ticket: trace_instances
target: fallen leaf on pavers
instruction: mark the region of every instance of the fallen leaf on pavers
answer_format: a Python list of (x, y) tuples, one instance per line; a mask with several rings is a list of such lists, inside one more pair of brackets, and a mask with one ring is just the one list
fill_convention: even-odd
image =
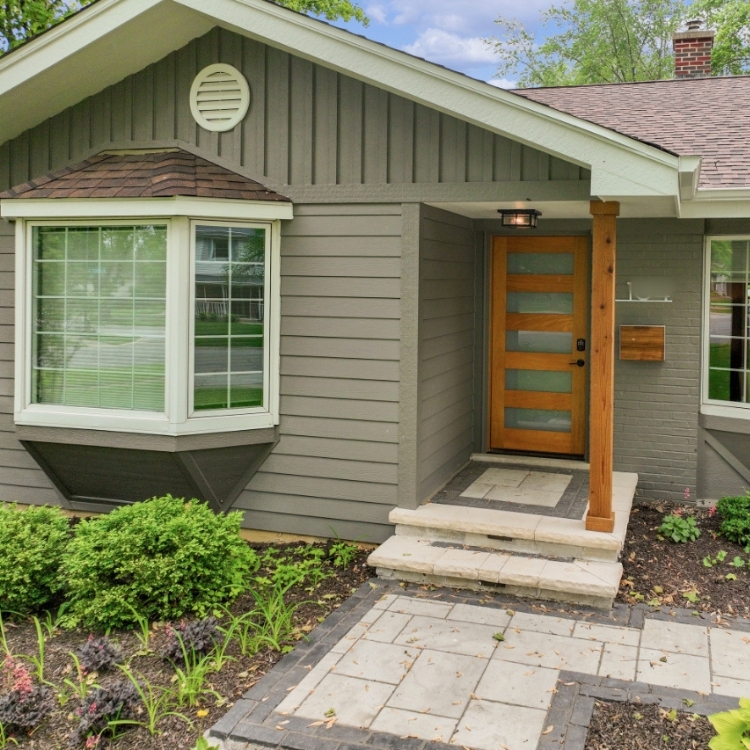
[(477, 695), (473, 692), (471, 693), (470, 694), (470, 699), (474, 700), (478, 700)]
[(565, 686), (572, 686), (576, 684), (575, 682), (567, 682), (562, 684)]
[(335, 708), (331, 708), (324, 712), (324, 717), (329, 718), (336, 716), (336, 712)]
[(662, 656), (659, 660), (660, 662), (667, 663), (668, 660), (666, 656)]
[(281, 725), (276, 725), (275, 728), (276, 730), (281, 731), (285, 731), (285, 727)]
[(507, 611), (506, 609), (506, 614), (511, 617), (512, 617), (515, 615), (515, 611), (508, 609)]
[(456, 676), (459, 678), (461, 678), (463, 675), (463, 673), (461, 672), (456, 672)]
[(550, 725), (542, 732), (542, 736), (546, 735), (552, 732), (554, 728), (554, 725)]
[(337, 720), (337, 718), (333, 718), (327, 722), (326, 723), (326, 729), (329, 730), (336, 724)]
[(455, 701), (451, 703), (453, 704), (451, 705), (461, 705), (462, 701)]
[(428, 708), (421, 711), (420, 712), (420, 713), (425, 714), (427, 714), (431, 712), (431, 708)]
[(307, 728), (314, 728), (318, 727), (323, 726), (325, 722), (321, 721), (316, 721), (307, 726)]
[(532, 670), (525, 673), (524, 672), (524, 676), (530, 676), (534, 674), (535, 674), (535, 670)]
[(286, 689), (286, 692), (291, 692), (296, 689), (297, 686), (296, 685)]
[(505, 645), (504, 648), (510, 650), (514, 649), (515, 647), (516, 646), (509, 645)]
[(521, 633), (521, 629), (516, 627), (512, 628), (512, 629), (515, 633), (519, 634)]
[(498, 632), (493, 635), (493, 639), (499, 642), (501, 642), (505, 641), (505, 635), (502, 633)]

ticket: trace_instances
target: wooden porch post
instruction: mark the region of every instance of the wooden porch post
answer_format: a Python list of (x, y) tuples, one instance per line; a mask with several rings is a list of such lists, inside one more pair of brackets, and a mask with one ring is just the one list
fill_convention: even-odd
[(613, 436), (614, 418), (615, 293), (616, 239), (616, 218), (619, 214), (620, 206), (618, 202), (591, 201), (590, 212), (593, 218), (592, 305), (592, 317), (590, 359), (591, 401), (590, 406), (590, 501), (586, 524), (587, 530), (610, 532), (614, 529), (614, 514), (612, 510)]

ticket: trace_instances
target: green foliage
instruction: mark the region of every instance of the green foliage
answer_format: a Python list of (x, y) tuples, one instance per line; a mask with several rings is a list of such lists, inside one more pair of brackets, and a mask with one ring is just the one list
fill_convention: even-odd
[(0, 6), (0, 55), (3, 50), (11, 49), (51, 27), (63, 19), (73, 11), (77, 9), (78, 3), (73, 0), (5, 0)]
[(214, 745), (210, 745), (208, 741), (204, 737), (200, 737), (197, 742), (196, 746), (191, 750), (219, 750), (219, 747)]
[(256, 578), (256, 582), (262, 586), (274, 586), (287, 589), (293, 586), (306, 584), (309, 590), (316, 588), (321, 582), (334, 575), (332, 571), (325, 569), (326, 552), (322, 547), (313, 545), (305, 545), (294, 548), (294, 554), (303, 559), (296, 559), (292, 555), (287, 555), (272, 547), (267, 548), (260, 561), (260, 568), (266, 574)]
[(24, 614), (40, 610), (50, 604), (61, 588), (59, 570), (62, 558), (70, 538), (68, 521), (59, 509), (50, 507), (34, 507), (21, 511), (13, 505), (0, 504), (0, 610)]
[(696, 0), (692, 3), (690, 12), (703, 19), (707, 27), (717, 31), (712, 52), (712, 75), (740, 75), (747, 72), (750, 67), (750, 4), (745, 0)]
[(697, 0), (691, 5), (685, 0), (573, 0), (568, 4), (550, 7), (542, 13), (543, 37), (541, 41), (519, 21), (502, 17), (496, 20), (501, 30), (500, 36), (487, 39), (500, 57), (499, 77), (518, 77), (519, 86), (557, 86), (671, 79), (673, 75), (672, 35), (687, 18), (703, 18), (717, 33), (713, 59), (714, 74), (739, 74), (750, 70), (750, 36), (747, 31), (750, 20), (750, 4), (745, 0)]
[(718, 501), (716, 507), (722, 519), (720, 533), (727, 539), (744, 546), (750, 545), (750, 494), (744, 496), (732, 497), (725, 497)]
[(112, 510), (107, 516), (79, 523), (63, 562), (70, 606), (63, 619), (67, 626), (84, 625), (89, 628), (102, 630), (137, 625), (141, 619), (152, 621), (178, 620), (186, 616), (202, 617), (219, 604), (233, 601), (245, 588), (249, 577), (257, 568), (257, 556), (239, 536), (241, 514), (216, 515), (203, 503), (178, 499), (168, 496)]
[(328, 20), (342, 19), (347, 22), (355, 19), (366, 27), (370, 22), (361, 6), (351, 0), (275, 0), (278, 4), (296, 11), (324, 17)]
[(715, 714), (708, 717), (717, 734), (709, 743), (710, 750), (750, 750), (750, 699), (746, 698), (739, 701), (739, 708), (732, 711)]
[(658, 528), (658, 534), (665, 538), (677, 543), (684, 543), (695, 540), (699, 537), (701, 533), (694, 516), (684, 517), (676, 512), (664, 517), (662, 525)]
[(359, 552), (359, 548), (355, 545), (349, 544), (339, 540), (330, 546), (329, 556), (335, 568), (346, 568), (350, 566)]
[(727, 556), (727, 552), (724, 550), (720, 550), (716, 555), (716, 557), (712, 558), (709, 556), (703, 557), (703, 563), (704, 567), (711, 568), (724, 562)]

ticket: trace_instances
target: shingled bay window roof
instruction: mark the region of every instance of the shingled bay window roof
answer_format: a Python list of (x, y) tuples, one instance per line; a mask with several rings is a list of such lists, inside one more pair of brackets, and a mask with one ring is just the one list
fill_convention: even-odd
[(0, 193), (0, 200), (17, 199), (100, 199), (194, 197), (212, 199), (282, 202), (289, 202), (288, 198), (268, 189), (257, 182), (183, 150), (171, 149), (163, 151), (134, 153), (101, 153), (73, 166), (61, 169)]

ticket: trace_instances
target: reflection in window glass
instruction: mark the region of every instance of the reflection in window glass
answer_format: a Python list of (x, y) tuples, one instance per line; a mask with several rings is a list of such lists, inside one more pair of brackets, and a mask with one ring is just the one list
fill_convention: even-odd
[(165, 348), (167, 228), (152, 226), (73, 227), (35, 227), (33, 233), (33, 325), (32, 403), (164, 412), (165, 388)]
[(266, 230), (261, 228), (198, 226), (196, 230), (194, 372), (194, 409), (198, 411), (258, 407), (264, 404), (264, 330)]
[(709, 372), (708, 397), (713, 400), (744, 403), (749, 401), (748, 388), (748, 298), (750, 263), (750, 240), (712, 240), (711, 245), (710, 298), (709, 313)]

